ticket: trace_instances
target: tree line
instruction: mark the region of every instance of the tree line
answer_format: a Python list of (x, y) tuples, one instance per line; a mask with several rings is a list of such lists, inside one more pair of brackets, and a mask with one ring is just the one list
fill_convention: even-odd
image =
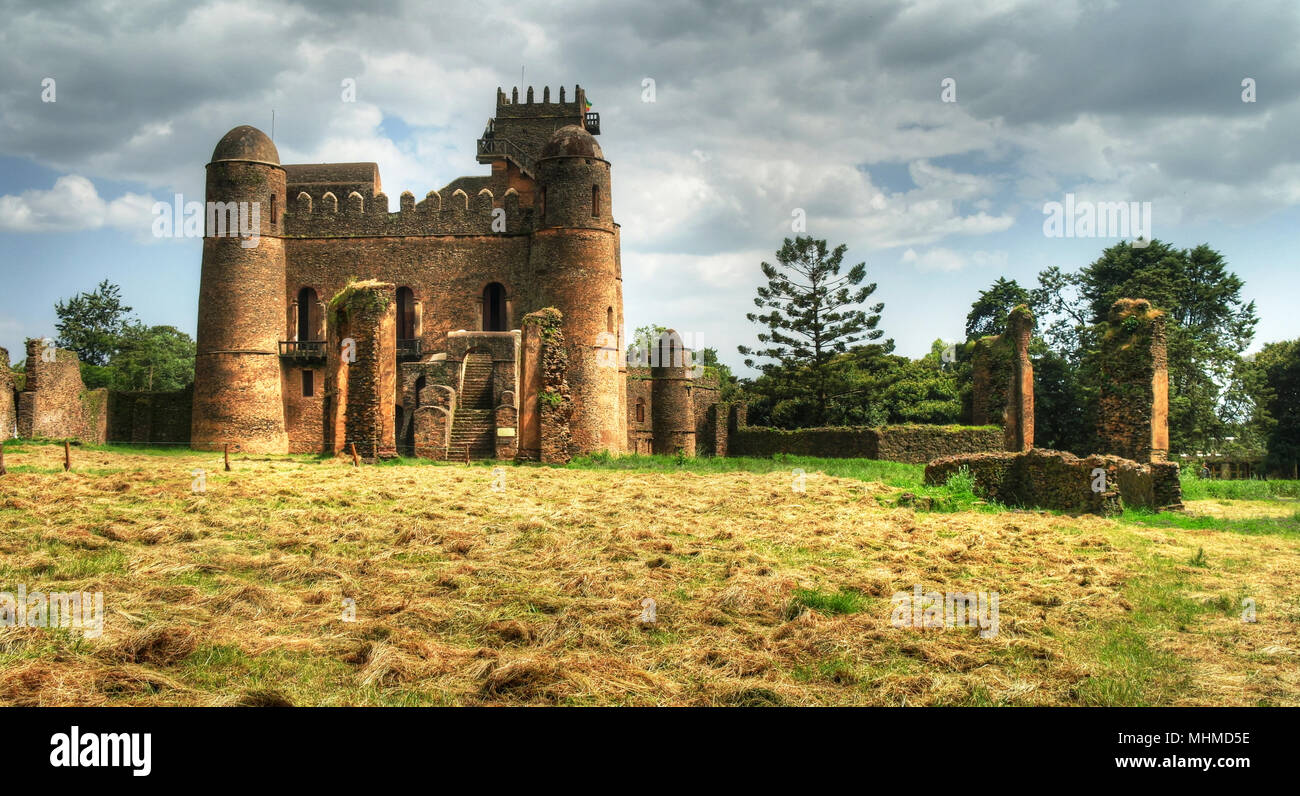
[[(55, 304), (57, 347), (75, 352), (79, 356), (82, 380), (89, 389), (104, 388), (126, 391), (171, 391), (183, 389), (194, 381), (195, 343), (189, 335), (171, 326), (148, 326), (132, 315), (132, 307), (123, 304), (120, 287), (104, 279), (93, 291), (81, 293)], [(25, 362), (18, 362), (13, 369), (21, 370)]]
[(975, 298), (966, 320), (964, 342), (935, 341), (929, 353), (916, 360), (899, 355), (879, 327), (883, 302), (869, 303), (877, 284), (866, 282), (866, 263), (844, 266), (845, 245), (830, 249), (825, 241), (798, 237), (785, 240), (773, 263), (760, 263), (767, 284), (758, 287), (750, 320), (760, 327), (756, 345), (737, 347), (759, 376), (736, 380), (733, 389), (749, 404), (750, 423), (790, 428), (819, 426), (970, 422), (971, 412), (971, 351), (980, 337), (1003, 333), (1010, 309), (1026, 303), (1038, 320), (1030, 351), (1035, 371), (1036, 445), (1086, 454), (1095, 450), (1097, 387), (1107, 375), (1096, 372), (1097, 326), (1117, 298), (1144, 298), (1167, 314), (1170, 444), (1172, 453), (1267, 453), (1266, 466), (1274, 472), (1294, 473), (1300, 454), (1300, 340), (1269, 343), (1247, 356), (1258, 321), (1255, 304), (1242, 298), (1243, 280), (1231, 271), (1223, 255), (1204, 244), (1184, 250), (1155, 239), (1143, 249), (1122, 242), (1105, 249), (1094, 262), (1072, 271), (1053, 266), (1040, 272), (1034, 285), (1001, 277)]

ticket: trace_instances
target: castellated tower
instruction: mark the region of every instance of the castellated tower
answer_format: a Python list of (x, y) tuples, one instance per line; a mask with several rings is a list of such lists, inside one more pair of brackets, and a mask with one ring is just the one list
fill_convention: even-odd
[(579, 125), (567, 125), (555, 131), (543, 148), (536, 164), (539, 187), (535, 201), (536, 220), (529, 259), (541, 306), (552, 306), (562, 311), (569, 356), (568, 382), (574, 404), (570, 424), (574, 447), (580, 452), (622, 452), (627, 447), (626, 374), (621, 331), (623, 327), (622, 281), (618, 263), (618, 235), (610, 204), (610, 167), (594, 137)]
[[(278, 345), (284, 323), (286, 264), (281, 226), (286, 194), (286, 175), (273, 142), (252, 126), (240, 126), (227, 133), (216, 146), (207, 169), (206, 191), (207, 209), (198, 313), (196, 363), (191, 446), (200, 449), (220, 449), (225, 442), (238, 450), (261, 453), (288, 453)], [(232, 221), (246, 232), (256, 230), (258, 236), (242, 235), (238, 226), (231, 231)]]
[(662, 333), (651, 356), (651, 368), (653, 454), (679, 455), (696, 456), (696, 434), (695, 411), (692, 393), (694, 379), (693, 368), (688, 366), (693, 360), (677, 331), (670, 329)]

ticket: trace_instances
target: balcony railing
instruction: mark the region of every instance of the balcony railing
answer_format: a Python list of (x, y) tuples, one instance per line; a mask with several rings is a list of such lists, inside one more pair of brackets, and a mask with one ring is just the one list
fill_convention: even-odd
[(584, 115), (584, 127), (592, 135), (600, 135), (600, 116), (598, 112), (586, 112)]
[(533, 177), (535, 173), (533, 159), (528, 153), (508, 139), (492, 137), (485, 137), (478, 140), (478, 156), (480, 160), (496, 156), (503, 156), (513, 161), (528, 177)]
[(287, 358), (305, 360), (324, 360), (326, 356), (326, 341), (279, 341), (279, 356)]
[(413, 339), (399, 339), (397, 342), (396, 352), (398, 358), (419, 358), (422, 354), (422, 340), (418, 338)]

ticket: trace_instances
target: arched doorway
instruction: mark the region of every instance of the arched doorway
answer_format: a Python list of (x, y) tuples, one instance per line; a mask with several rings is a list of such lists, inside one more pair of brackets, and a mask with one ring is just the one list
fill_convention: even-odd
[(483, 331), (508, 331), (509, 320), (507, 316), (506, 291), (502, 284), (493, 281), (485, 287), (483, 293)]

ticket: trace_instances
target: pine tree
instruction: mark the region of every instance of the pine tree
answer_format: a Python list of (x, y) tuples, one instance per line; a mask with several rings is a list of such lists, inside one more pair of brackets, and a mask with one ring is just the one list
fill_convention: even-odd
[(840, 380), (843, 365), (835, 360), (857, 342), (881, 338), (883, 331), (876, 328), (884, 306), (881, 302), (864, 309), (858, 307), (875, 292), (877, 284), (861, 285), (866, 275), (866, 263), (859, 263), (841, 273), (846, 244), (829, 251), (826, 241), (802, 236), (786, 240), (777, 254), (778, 264), (760, 263), (768, 284), (757, 288), (756, 307), (767, 312), (746, 314), (747, 319), (767, 328), (756, 336), (763, 347), (738, 346), (747, 366), (755, 367), (754, 356), (773, 360), (757, 366), (774, 387), (777, 399), (810, 401), (814, 425), (825, 423), (828, 400)]

